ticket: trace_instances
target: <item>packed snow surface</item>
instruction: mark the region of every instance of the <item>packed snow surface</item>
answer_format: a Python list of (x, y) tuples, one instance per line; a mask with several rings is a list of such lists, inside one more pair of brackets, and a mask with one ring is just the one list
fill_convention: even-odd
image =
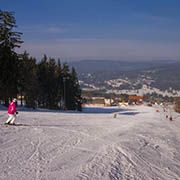
[[(85, 180), (140, 180), (180, 180), (180, 115), (169, 109), (164, 109), (161, 107), (149, 107), (142, 105), (140, 106), (130, 106), (122, 108), (89, 108), (80, 113), (76, 112), (62, 112), (41, 110), (31, 111), (27, 109), (19, 110), (19, 114), (16, 122), (18, 126), (6, 126), (3, 124), (7, 118), (7, 112), (1, 108), (0, 113), (0, 180), (76, 180), (80, 179)], [(173, 121), (168, 120), (171, 114)]]

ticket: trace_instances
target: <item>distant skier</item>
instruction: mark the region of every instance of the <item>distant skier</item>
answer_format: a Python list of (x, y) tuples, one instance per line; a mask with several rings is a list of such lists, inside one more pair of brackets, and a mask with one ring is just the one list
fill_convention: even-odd
[(16, 119), (16, 114), (18, 114), (17, 110), (16, 109), (16, 105), (17, 107), (16, 102), (17, 104), (17, 100), (15, 97), (13, 100), (9, 105), (8, 109), (8, 113), (9, 117), (5, 123), (6, 124), (14, 125), (16, 123), (14, 123)]

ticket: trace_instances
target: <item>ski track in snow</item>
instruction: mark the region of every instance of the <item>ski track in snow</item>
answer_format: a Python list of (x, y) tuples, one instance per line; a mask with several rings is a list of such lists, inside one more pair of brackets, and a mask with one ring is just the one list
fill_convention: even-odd
[[(7, 117), (5, 111), (1, 110), (0, 115), (1, 124), (0, 129), (0, 180), (62, 180), (118, 180), (170, 180), (180, 180), (180, 118), (179, 114), (173, 112), (173, 122), (169, 121), (166, 117), (167, 112), (164, 112), (161, 107), (147, 107), (143, 106), (133, 106), (127, 107), (116, 112), (118, 117), (114, 118), (114, 113), (78, 113), (40, 112), (20, 111), (17, 121), (18, 126), (5, 126), (3, 123)], [(158, 108), (159, 112), (156, 111)]]

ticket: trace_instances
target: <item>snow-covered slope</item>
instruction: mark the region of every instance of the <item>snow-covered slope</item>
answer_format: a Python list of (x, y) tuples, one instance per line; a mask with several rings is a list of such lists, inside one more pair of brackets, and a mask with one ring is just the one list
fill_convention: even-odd
[[(173, 121), (169, 121), (165, 116), (171, 112), (165, 112), (159, 107), (134, 106), (123, 109), (113, 108), (103, 109), (95, 109), (81, 113), (46, 112), (20, 111), (17, 121), (18, 126), (6, 126), (2, 124), (8, 116), (4, 110), (0, 110), (0, 179), (5, 180), (63, 180), (86, 179), (93, 180), (126, 179), (151, 180), (149, 179), (172, 180), (176, 180), (180, 179), (180, 117), (177, 113), (172, 113)], [(155, 112), (158, 107), (159, 112)]]

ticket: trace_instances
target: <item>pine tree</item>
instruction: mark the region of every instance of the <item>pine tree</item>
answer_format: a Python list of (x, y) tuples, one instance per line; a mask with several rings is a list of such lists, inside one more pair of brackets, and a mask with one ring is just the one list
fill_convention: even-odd
[(29, 54), (25, 51), (22, 55), (20, 59), (21, 65), (20, 73), (21, 75), (19, 79), (19, 88), (21, 96), (24, 95), (24, 100), (26, 101), (26, 105), (27, 107), (31, 107), (35, 108), (36, 107), (37, 91), (37, 70), (36, 59), (32, 57), (29, 57)]
[(73, 107), (71, 108), (76, 109), (80, 111), (82, 110), (82, 102), (81, 91), (78, 79), (77, 74), (74, 68), (73, 67), (71, 73), (72, 89), (72, 95), (73, 93), (72, 100)]
[(14, 15), (14, 13), (5, 11), (0, 11), (0, 90), (1, 98), (5, 100), (4, 101), (7, 106), (8, 102), (8, 99), (16, 96), (18, 91), (17, 87), (19, 74), (18, 75), (19, 61), (18, 55), (15, 51), (15, 48), (21, 47), (20, 46), (22, 42), (21, 39), (21, 34), (23, 33), (13, 31), (13, 28), (17, 27), (16, 26), (16, 21)]
[(59, 58), (57, 63), (56, 70), (56, 75), (57, 79), (56, 83), (58, 84), (56, 84), (57, 90), (57, 94), (58, 106), (61, 110), (63, 107), (63, 102), (62, 104), (63, 98), (63, 84), (62, 69), (60, 60)]
[(57, 100), (58, 94), (58, 83), (57, 85), (58, 78), (56, 72), (57, 67), (55, 59), (51, 58), (50, 58), (48, 62), (48, 67), (47, 71), (48, 69), (47, 76), (48, 74), (46, 81), (47, 79), (47, 82), (48, 86), (46, 90), (48, 98), (47, 101), (47, 108), (53, 109), (57, 108), (58, 104), (58, 98)]
[(71, 102), (69, 101), (71, 97), (70, 92), (71, 87), (69, 81), (70, 83), (69, 79), (70, 81), (70, 72), (69, 67), (66, 62), (65, 64), (64, 62), (62, 69), (62, 74), (63, 88), (63, 92), (62, 90), (63, 94), (63, 97), (64, 109), (70, 109), (69, 106), (70, 108), (70, 104)]
[(45, 107), (47, 108), (54, 109), (58, 108), (58, 103), (59, 103), (62, 90), (60, 90), (61, 86), (60, 84), (61, 82), (61, 70), (60, 63), (58, 66), (57, 64), (55, 60), (56, 59), (50, 58), (48, 60), (47, 56), (44, 56), (44, 57), (40, 63), (38, 65), (37, 71), (38, 89), (38, 101), (41, 107)]
[(42, 58), (41, 62), (37, 64), (37, 73), (38, 89), (38, 95), (37, 99), (38, 101), (38, 105), (41, 107), (46, 107), (47, 105), (47, 101), (48, 99), (46, 91), (48, 86), (47, 81), (47, 79), (46, 81), (48, 75), (47, 74), (47, 60), (48, 60), (46, 55), (45, 54), (43, 58)]

